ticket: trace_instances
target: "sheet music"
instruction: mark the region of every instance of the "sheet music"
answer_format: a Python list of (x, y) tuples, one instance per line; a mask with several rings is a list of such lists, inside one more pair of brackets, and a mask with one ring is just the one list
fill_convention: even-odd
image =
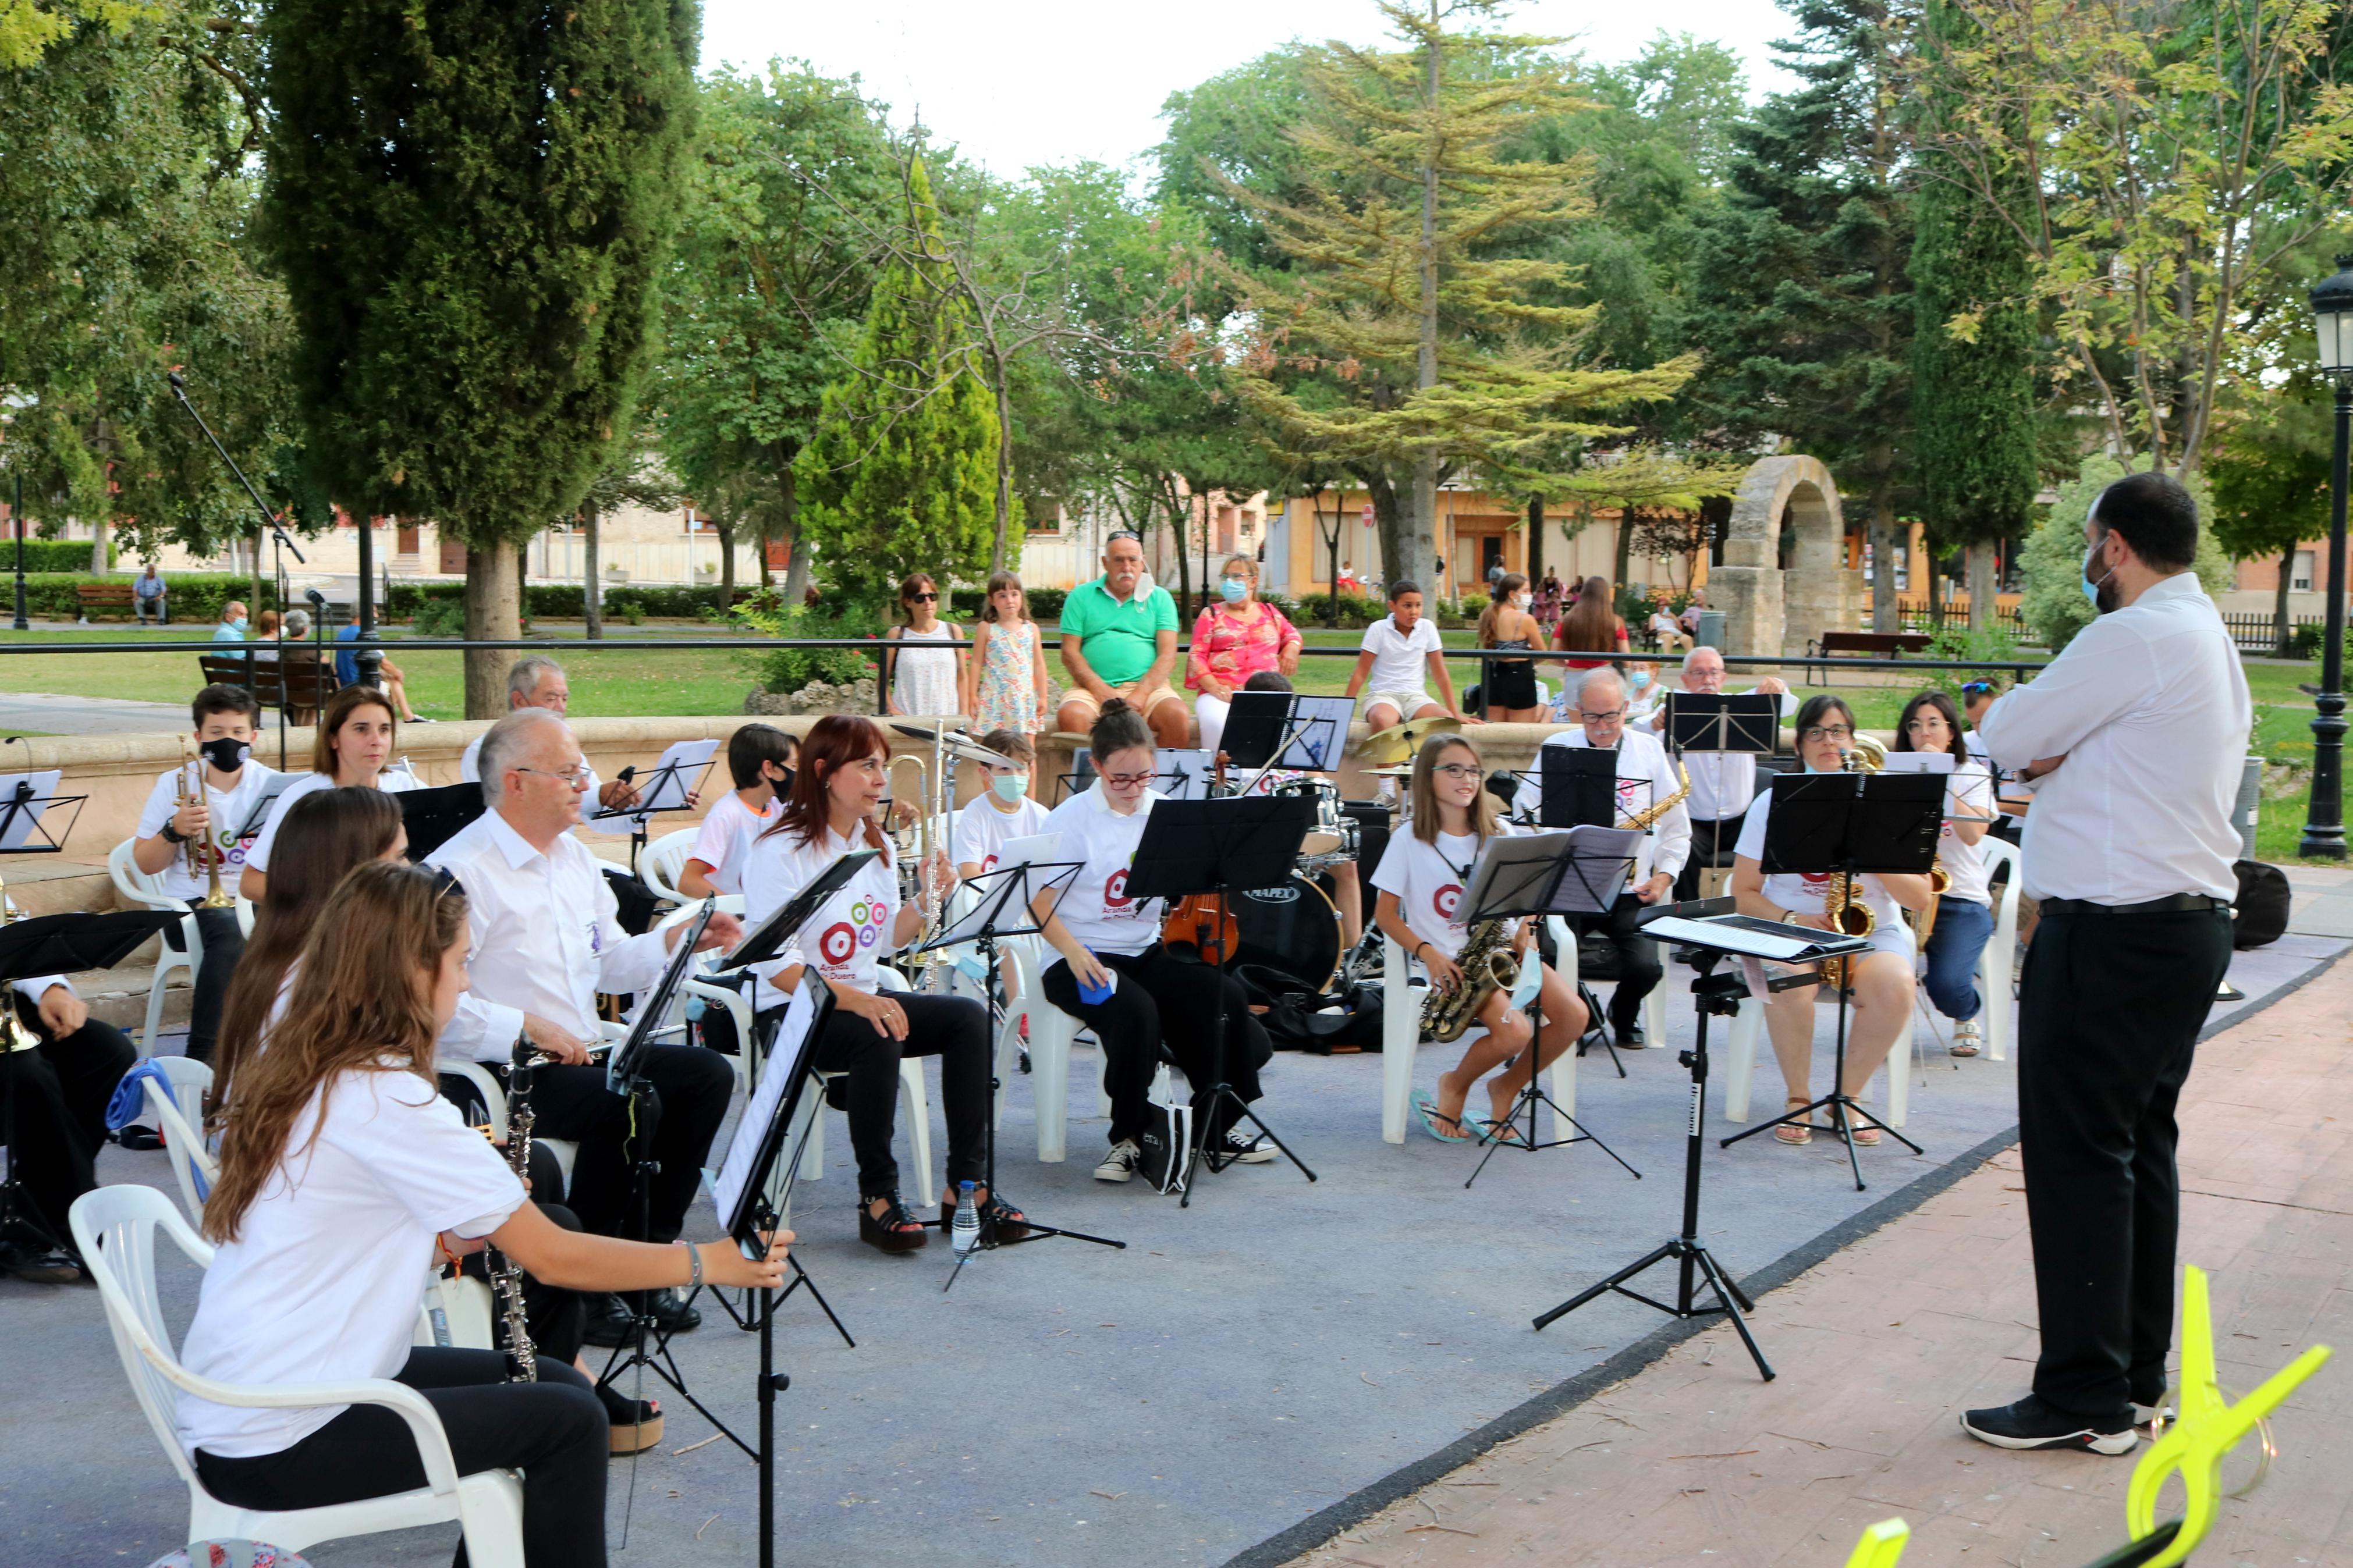
[(1291, 726), (1305, 726), (1277, 760), (1275, 766), (1296, 770), (1325, 772), (1335, 770), (1354, 717), (1355, 701), (1345, 697), (1300, 695), (1293, 700)]
[(0, 837), (0, 852), (21, 850), (36, 841), (38, 824), (43, 809), (56, 795), (63, 775), (60, 768), (24, 773), (0, 774), (0, 804), (16, 799), (21, 784), (30, 784), (30, 795), (16, 812), (5, 835)]
[(725, 1157), (717, 1173), (704, 1173), (723, 1223), (738, 1210), (746, 1183), (758, 1165), (761, 1148), (783, 1097), (799, 1072), (817, 1005), (816, 991), (806, 980), (794, 993), (776, 1037), (778, 1050), (767, 1058), (761, 1078), (737, 1123)]
[(1212, 752), (1198, 749), (1166, 749), (1158, 752), (1155, 766), (1161, 778), (1167, 781), (1164, 793), (1171, 799), (1202, 800), (1208, 797), (1208, 788), (1214, 774), (1214, 758)]
[(1709, 949), (1781, 963), (1813, 962), (1826, 952), (1862, 951), (1868, 943), (1841, 941), (1825, 932), (1787, 927), (1793, 934), (1780, 935), (1781, 924), (1738, 916), (1699, 920), (1669, 915), (1642, 923), (1640, 934), (1653, 939), (1679, 940)]
[(1882, 771), (1888, 773), (1948, 773), (1955, 772), (1957, 760), (1948, 752), (1892, 752), (1887, 755)]
[(996, 863), (986, 875), (1048, 859), (1058, 850), (1061, 835), (1058, 832), (1011, 838), (1004, 841), (997, 851)]
[(719, 743), (715, 739), (675, 742), (666, 748), (649, 775), (653, 782), (636, 805), (618, 811), (596, 810), (586, 815), (588, 822), (598, 822), (628, 817), (635, 829), (647, 826), (648, 814), (658, 810), (684, 809), (687, 805), (686, 795), (702, 769), (713, 758)]

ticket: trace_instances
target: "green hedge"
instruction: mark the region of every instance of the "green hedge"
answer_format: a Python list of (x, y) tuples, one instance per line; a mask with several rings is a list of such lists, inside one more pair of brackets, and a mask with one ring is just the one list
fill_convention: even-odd
[[(231, 599), (242, 600), (254, 614), (277, 605), (272, 584), (257, 584), (250, 579), (222, 574), (177, 574), (169, 575), (168, 612), (175, 624), (209, 626), (217, 622), (223, 604)], [(43, 618), (73, 620), (80, 614), (78, 587), (84, 584), (123, 585), (128, 580), (120, 575), (95, 576), (89, 574), (26, 573), (27, 611)]]
[[(24, 542), (24, 564), (28, 576), (33, 574), (88, 574), (91, 551), (90, 542), (27, 538)], [(0, 570), (14, 574), (16, 563), (14, 537), (0, 533)], [(111, 542), (108, 547), (108, 562), (111, 567), (119, 562), (119, 548)]]
[[(628, 585), (607, 588), (602, 598), (607, 616), (624, 620), (632, 616), (692, 619), (719, 613), (719, 588), (714, 585)], [(526, 584), (524, 593), (524, 614), (536, 617), (575, 619), (585, 616), (585, 588), (579, 584)], [(393, 582), (387, 594), (386, 615), (393, 619), (409, 619), (428, 601), (463, 602), (464, 584), (456, 582)], [(737, 586), (736, 597), (739, 602), (758, 590), (756, 584)]]

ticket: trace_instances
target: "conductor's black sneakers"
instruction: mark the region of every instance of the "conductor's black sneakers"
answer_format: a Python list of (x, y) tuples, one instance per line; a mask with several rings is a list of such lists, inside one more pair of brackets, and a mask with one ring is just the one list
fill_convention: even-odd
[(2130, 1409), (2105, 1420), (2090, 1420), (2061, 1412), (2032, 1394), (2009, 1405), (1968, 1410), (1962, 1415), (1961, 1424), (1969, 1436), (1994, 1446), (2019, 1450), (2076, 1448), (2113, 1457), (2128, 1453), (2136, 1447), (2138, 1436)]

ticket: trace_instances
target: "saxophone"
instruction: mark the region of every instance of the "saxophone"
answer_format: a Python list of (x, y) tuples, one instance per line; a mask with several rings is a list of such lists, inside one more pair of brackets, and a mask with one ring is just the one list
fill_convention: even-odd
[[(485, 1265), (506, 1332), (511, 1382), (537, 1382), (535, 1348), (531, 1339), (522, 1293), (522, 1268), (496, 1247), (486, 1248)], [(518, 1038), (507, 1096), (508, 1121), (505, 1153), (509, 1164), (519, 1179), (527, 1181), (534, 1115), (530, 1100), (533, 1050), (527, 1039)]]
[[(1832, 931), (1851, 937), (1869, 937), (1875, 931), (1876, 916), (1869, 905), (1854, 898), (1853, 879), (1843, 872), (1831, 875), (1825, 895), (1824, 912)], [(1858, 737), (1858, 751), (1841, 752), (1841, 772), (1878, 772), (1884, 762), (1884, 748), (1869, 737)], [(1821, 983), (1843, 990), (1851, 979), (1851, 958), (1840, 955), (1820, 961), (1819, 973)]]
[(1691, 786), (1687, 768), (1678, 754), (1673, 760), (1680, 782), (1678, 788), (1666, 797), (1640, 811), (1630, 815), (1617, 826), (1623, 830), (1648, 831), (1671, 810), (1683, 801), (1689, 795)]
[(1451, 992), (1431, 985), (1423, 1004), (1419, 1024), (1423, 1032), (1440, 1044), (1456, 1040), (1472, 1026), (1490, 995), (1499, 989), (1508, 992), (1518, 982), (1520, 963), (1506, 943), (1505, 930), (1511, 922), (1497, 917), (1472, 925), (1455, 960), (1461, 972), (1461, 983)]

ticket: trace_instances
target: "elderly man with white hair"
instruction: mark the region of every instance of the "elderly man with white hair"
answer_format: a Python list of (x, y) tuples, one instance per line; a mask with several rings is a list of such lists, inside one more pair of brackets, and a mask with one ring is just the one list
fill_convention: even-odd
[[(610, 1237), (629, 1234), (634, 1162), (651, 1160), (646, 1240), (676, 1239), (733, 1092), (733, 1070), (725, 1057), (701, 1047), (653, 1045), (640, 1058), (646, 1088), (634, 1102), (606, 1089), (604, 1068), (588, 1064), (597, 1033), (596, 993), (641, 993), (656, 984), (684, 927), (631, 936), (617, 923), (617, 904), (596, 857), (573, 833), (591, 776), (567, 725), (551, 710), (526, 706), (495, 723), (484, 737), (479, 756), (487, 812), (427, 857), (427, 863), (449, 872), (466, 890), (473, 943), (470, 988), (437, 1047), (450, 1056), (503, 1064), (521, 1036), (559, 1064), (538, 1069), (533, 1089), (538, 1133), (580, 1143), (567, 1200), (587, 1230)], [(616, 1344), (629, 1331), (629, 1313), (607, 1295), (590, 1301), (590, 1342)], [(731, 945), (743, 935), (739, 921), (719, 913), (706, 926), (700, 948)], [(691, 1328), (700, 1317), (674, 1294), (665, 1294), (656, 1313), (669, 1328)]]
[[(1667, 809), (1651, 825), (1638, 856), (1634, 877), (1608, 916), (1603, 932), (1618, 952), (1620, 980), (1608, 1009), (1610, 1024), (1620, 1048), (1641, 1048), (1649, 1043), (1641, 1020), (1641, 1004), (1663, 976), (1655, 942), (1639, 935), (1638, 912), (1671, 894), (1689, 852), (1692, 834), (1685, 806), (1679, 803)], [(1626, 727), (1628, 699), (1625, 682), (1614, 668), (1605, 666), (1587, 674), (1576, 698), (1582, 728), (1558, 731), (1546, 739), (1545, 747), (1585, 748), (1617, 752), (1617, 815), (1620, 821), (1668, 802), (1682, 786), (1661, 742), (1644, 731)]]
[[(508, 671), (508, 700), (511, 713), (529, 709), (543, 710), (562, 718), (568, 715), (569, 690), (567, 674), (554, 658), (533, 653), (518, 659)], [(623, 782), (602, 783), (591, 769), (586, 777), (586, 789), (596, 796), (598, 805), (607, 811), (618, 810), (635, 802), (639, 791)], [(460, 781), (466, 783), (482, 782), (480, 760), (488, 733), (470, 742), (460, 758)]]
[[(1702, 872), (1730, 868), (1746, 809), (1756, 795), (1757, 758), (1751, 753), (1691, 751), (1679, 758), (1689, 775), (1692, 789), (1686, 804), (1694, 844), (1672, 890), (1678, 901), (1703, 897)], [(1694, 649), (1681, 666), (1680, 689), (1696, 695), (1723, 695), (1727, 671), (1721, 652), (1712, 647)], [(1787, 697), (1788, 688), (1778, 678), (1766, 677), (1749, 691)], [(1651, 731), (1663, 738), (1667, 721), (1663, 702), (1648, 721)]]

